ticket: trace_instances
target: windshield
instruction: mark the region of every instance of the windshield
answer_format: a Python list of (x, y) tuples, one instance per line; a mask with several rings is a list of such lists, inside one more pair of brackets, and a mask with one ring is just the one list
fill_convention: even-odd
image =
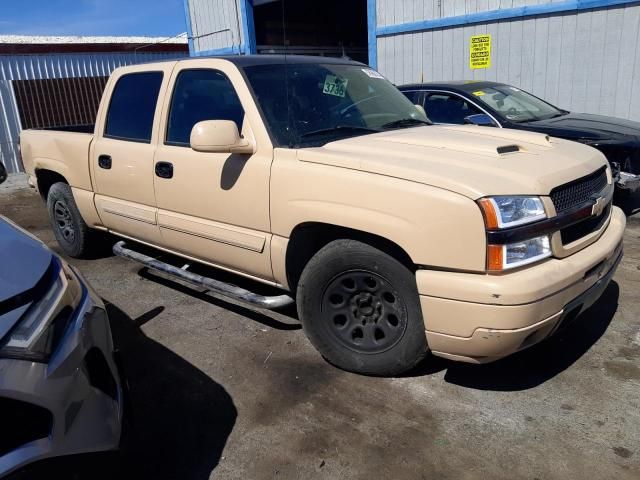
[(245, 72), (274, 139), (281, 146), (313, 146), (335, 140), (384, 130), (410, 127), (429, 123), (425, 116), (407, 98), (379, 73), (364, 65), (320, 64), (300, 64), (292, 63), (287, 65), (263, 65), (246, 67)]
[(547, 119), (556, 117), (567, 113), (515, 87), (504, 85), (479, 89), (471, 92), (477, 99), (493, 109), (509, 120), (517, 123)]

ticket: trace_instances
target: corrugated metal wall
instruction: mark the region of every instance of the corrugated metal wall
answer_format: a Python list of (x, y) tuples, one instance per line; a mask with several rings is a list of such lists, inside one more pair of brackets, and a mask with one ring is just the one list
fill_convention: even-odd
[[(505, 82), (516, 85), (567, 110), (616, 116), (640, 121), (640, 5), (628, 5), (576, 12), (499, 21), (490, 23), (378, 37), (378, 69), (396, 84), (434, 80), (483, 79)], [(377, 0), (377, 17), (379, 26), (431, 19), (531, 4), (549, 4), (549, 0), (537, 1), (507, 0)], [(485, 33), (492, 34), (492, 49), (491, 68), (475, 70), (469, 69), (469, 37)]]
[(565, 2), (567, 0), (376, 0), (377, 10), (378, 26), (395, 25), (401, 23), (442, 18), (515, 7)]
[(193, 52), (196, 54), (211, 51), (228, 49), (238, 51), (244, 43), (241, 15), (241, 0), (188, 0), (188, 13), (190, 22)]
[(11, 173), (23, 170), (16, 154), (19, 133), (21, 129), (20, 121), (11, 80), (29, 80), (33, 79), (108, 76), (116, 67), (137, 63), (175, 58), (184, 56), (183, 54), (169, 53), (94, 53), (90, 54), (80, 53), (79, 54), (15, 55), (0, 55), (0, 159)]

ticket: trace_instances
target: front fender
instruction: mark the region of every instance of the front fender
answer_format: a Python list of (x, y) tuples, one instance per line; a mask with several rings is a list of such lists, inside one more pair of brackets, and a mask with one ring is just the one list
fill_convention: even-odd
[(485, 271), (486, 240), (484, 224), (480, 210), (472, 200), (460, 194), (406, 180), (344, 168), (319, 164), (305, 163), (285, 159), (275, 162), (271, 181), (271, 210), (272, 232), (287, 239), (297, 225), (310, 222), (319, 222), (367, 232), (387, 239), (404, 249), (415, 264), (440, 268), (476, 271)]

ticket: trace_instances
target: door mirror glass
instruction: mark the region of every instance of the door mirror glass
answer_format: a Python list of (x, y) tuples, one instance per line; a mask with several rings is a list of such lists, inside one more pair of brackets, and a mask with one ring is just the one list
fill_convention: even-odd
[(1, 161), (0, 164), (0, 184), (4, 182), (7, 178), (7, 172), (3, 163)]
[(464, 118), (464, 124), (471, 124), (481, 126), (489, 126), (494, 127), (496, 126), (493, 120), (489, 115), (485, 114), (474, 114)]
[(191, 130), (190, 141), (190, 145), (193, 150), (203, 152), (254, 153), (255, 149), (254, 144), (246, 140), (240, 136), (236, 123), (228, 120), (207, 120), (196, 123)]

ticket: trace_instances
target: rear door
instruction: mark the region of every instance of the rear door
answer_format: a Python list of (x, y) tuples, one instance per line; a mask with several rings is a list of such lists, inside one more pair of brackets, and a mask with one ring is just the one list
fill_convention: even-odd
[(110, 79), (104, 94), (109, 95), (109, 105), (102, 109), (90, 155), (95, 193), (95, 203), (102, 222), (110, 231), (157, 245), (160, 240), (154, 189), (154, 158), (158, 135), (158, 119), (162, 104), (157, 100), (163, 97), (174, 61), (161, 64), (135, 67)]

